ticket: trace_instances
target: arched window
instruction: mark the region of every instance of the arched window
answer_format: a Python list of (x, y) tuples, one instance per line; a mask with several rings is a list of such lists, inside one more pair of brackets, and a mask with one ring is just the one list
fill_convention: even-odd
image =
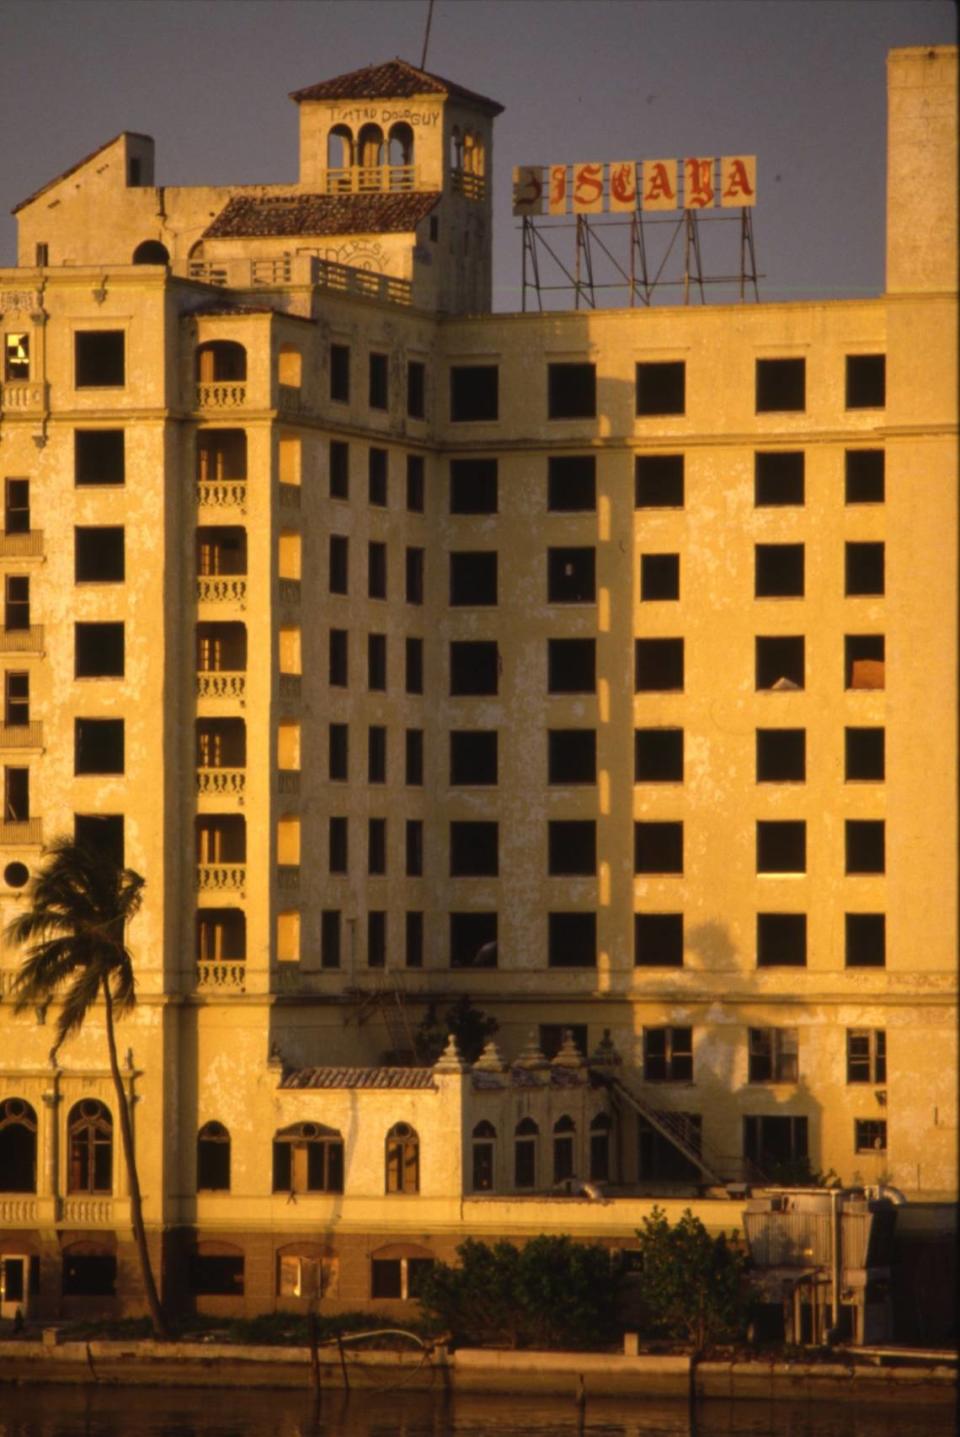
[(610, 1176), (610, 1142), (611, 1120), (608, 1114), (600, 1113), (593, 1118), (590, 1125), (590, 1166), (589, 1175), (591, 1180), (606, 1181)]
[(242, 381), (246, 379), (246, 352), (244, 346), (234, 341), (220, 340), (206, 341), (197, 347), (196, 360), (197, 382), (202, 383), (233, 381)]
[(133, 264), (140, 264), (163, 265), (169, 264), (169, 252), (161, 242), (154, 240), (147, 240), (138, 245), (133, 254)]
[(230, 1136), (225, 1126), (217, 1121), (209, 1121), (199, 1130), (197, 1142), (197, 1189), (211, 1191), (230, 1191)]
[(273, 1143), (273, 1192), (323, 1192), (342, 1193), (344, 1172), (343, 1141), (339, 1131), (314, 1122), (299, 1122), (276, 1132)]
[[(403, 121), (393, 125), (389, 132), (388, 151), (388, 164), (394, 169), (413, 167), (414, 161), (414, 135), (411, 126)], [(392, 189), (405, 189), (412, 188), (412, 174), (401, 174), (391, 174), (390, 181)]]
[(472, 1161), (472, 1186), (474, 1191), (492, 1191), (494, 1186), (494, 1163), (496, 1131), (493, 1125), (485, 1120), (476, 1124), (473, 1130)]
[(386, 1193), (417, 1193), (419, 1189), (419, 1140), (416, 1132), (408, 1123), (400, 1122), (392, 1127), (386, 1136)]
[(278, 380), (281, 385), (299, 389), (302, 382), (302, 354), (294, 345), (284, 344), (280, 346), (278, 357)]
[(570, 1178), (574, 1175), (574, 1150), (575, 1124), (569, 1116), (564, 1115), (554, 1123), (553, 1156), (553, 1177), (555, 1184)]
[(376, 124), (367, 124), (361, 128), (358, 138), (358, 162), (361, 168), (368, 168), (380, 167), (384, 162), (384, 139), (382, 130)]
[(354, 145), (353, 134), (350, 128), (344, 125), (336, 125), (328, 132), (327, 143), (327, 168), (330, 170), (350, 168), (354, 162)]
[(113, 1126), (111, 1114), (102, 1102), (85, 1098), (72, 1108), (68, 1121), (68, 1144), (69, 1150), (68, 1193), (112, 1193)]
[(0, 1191), (28, 1193), (36, 1192), (37, 1117), (30, 1104), (19, 1098), (9, 1098), (0, 1104)]
[(538, 1125), (530, 1118), (525, 1118), (518, 1123), (515, 1130), (514, 1149), (514, 1186), (523, 1189), (531, 1189), (536, 1186), (537, 1152), (539, 1133)]

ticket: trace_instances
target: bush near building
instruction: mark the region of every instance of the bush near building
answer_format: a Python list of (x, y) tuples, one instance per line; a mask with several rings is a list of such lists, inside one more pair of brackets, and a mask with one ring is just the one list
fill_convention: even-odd
[(699, 1351), (709, 1344), (734, 1340), (743, 1334), (747, 1320), (749, 1292), (745, 1276), (746, 1257), (736, 1244), (736, 1234), (711, 1236), (702, 1222), (687, 1208), (676, 1224), (670, 1225), (662, 1209), (656, 1206), (637, 1232), (640, 1260), (635, 1295), (645, 1316), (645, 1333), (683, 1339)]

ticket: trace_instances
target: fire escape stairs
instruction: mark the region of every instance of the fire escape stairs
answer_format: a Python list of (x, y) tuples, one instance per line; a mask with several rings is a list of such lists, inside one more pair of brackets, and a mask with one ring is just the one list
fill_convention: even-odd
[(652, 1107), (618, 1079), (610, 1078), (609, 1085), (615, 1101), (621, 1100), (647, 1121), (658, 1133), (675, 1147), (688, 1161), (696, 1166), (711, 1185), (725, 1187), (727, 1180), (721, 1177), (714, 1164), (720, 1161), (710, 1154), (710, 1162), (705, 1158), (701, 1142), (692, 1140), (693, 1129), (682, 1115)]
[(381, 975), (373, 988), (352, 988), (347, 992), (356, 1005), (354, 1016), (358, 1026), (362, 1026), (369, 1018), (378, 1016), (383, 1019), (387, 1031), (390, 1047), (394, 1055), (409, 1055), (411, 1060), (415, 1057), (416, 1043), (406, 1000), (407, 996), (399, 973)]

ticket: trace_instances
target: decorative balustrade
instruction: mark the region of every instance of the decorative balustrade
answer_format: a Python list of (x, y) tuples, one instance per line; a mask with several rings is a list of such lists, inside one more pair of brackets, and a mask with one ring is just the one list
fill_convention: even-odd
[(245, 888), (245, 863), (215, 863), (213, 864), (201, 864), (197, 866), (196, 881), (198, 890), (205, 892), (236, 892), (243, 896)]
[(0, 822), (0, 844), (9, 846), (26, 845), (42, 845), (42, 819), (37, 817), (24, 820), (7, 820)]
[(198, 480), (196, 491), (197, 503), (202, 506), (219, 507), (238, 507), (242, 514), (246, 512), (247, 496), (247, 485), (245, 480), (225, 481)]
[(48, 385), (41, 381), (10, 381), (0, 385), (0, 410), (18, 414), (26, 414), (41, 413), (48, 408)]
[(241, 960), (198, 960), (196, 968), (196, 987), (201, 990), (244, 993), (245, 989), (245, 962)]
[(299, 510), (301, 506), (301, 497), (300, 486), (281, 482), (279, 486), (279, 503), (281, 508), (291, 508)]
[(279, 890), (287, 892), (298, 890), (300, 885), (300, 867), (296, 865), (278, 865), (277, 880)]
[(321, 177), (320, 190), (328, 194), (409, 192), (418, 189), (418, 168), (414, 165), (381, 165), (377, 166), (353, 166), (327, 169)]
[(0, 629), (0, 653), (27, 653), (42, 654), (44, 643), (44, 625), (31, 625), (23, 628), (6, 628)]
[(112, 1226), (114, 1218), (114, 1207), (112, 1197), (75, 1196), (62, 1199), (60, 1220), (64, 1223), (80, 1227), (99, 1226)]
[(0, 724), (0, 748), (42, 748), (42, 738), (43, 726), (42, 721), (36, 720), (22, 725), (12, 724)]
[(202, 409), (228, 410), (243, 407), (246, 403), (247, 387), (244, 381), (220, 381), (196, 384), (196, 407)]
[(245, 768), (198, 768), (196, 775), (198, 794), (217, 796), (236, 796), (242, 803), (245, 792), (246, 774)]
[(278, 792), (282, 795), (297, 795), (300, 791), (300, 771), (281, 769), (278, 773)]
[(462, 195), (469, 200), (482, 200), (486, 193), (486, 182), (485, 177), (459, 168), (453, 168), (450, 175), (451, 183), (451, 190)]
[(289, 252), (277, 257), (255, 259), (250, 262), (250, 277), (252, 285), (265, 286), (288, 283), (293, 279), (294, 258)]
[(205, 576), (197, 578), (197, 596), (199, 601), (216, 603), (229, 602), (235, 603), (242, 609), (246, 607), (247, 580), (245, 576)]
[(368, 271), (317, 257), (314, 261), (313, 283), (325, 289), (408, 305), (412, 304), (412, 285), (410, 281), (381, 273)]
[(14, 533), (0, 535), (0, 557), (8, 558), (29, 557), (42, 557), (44, 550), (44, 532), (40, 530), (32, 530), (25, 533)]
[(0, 1225), (7, 1226), (31, 1226), (38, 1221), (39, 1213), (39, 1203), (35, 1197), (17, 1197), (0, 1197)]
[(301, 696), (301, 676), (297, 674), (280, 673), (279, 678), (279, 697), (288, 699), (299, 700)]
[[(238, 289), (267, 288), (288, 284), (312, 285), (322, 288), (405, 305), (412, 303), (412, 283), (407, 280), (325, 259), (321, 254), (301, 253), (284, 253), (276, 257), (252, 260), (240, 258), (214, 262), (191, 262), (189, 269), (190, 277), (214, 286), (227, 286)], [(482, 198), (484, 178), (468, 175), (468, 198)], [(222, 382), (218, 384), (201, 386), (205, 389), (233, 388), (231, 384)], [(216, 407), (229, 407), (217, 401), (210, 401)]]
[(206, 698), (244, 700), (246, 688), (246, 672), (205, 671), (197, 673), (197, 697)]
[(280, 578), (279, 583), (279, 598), (281, 603), (298, 605), (301, 600), (301, 585), (299, 580)]

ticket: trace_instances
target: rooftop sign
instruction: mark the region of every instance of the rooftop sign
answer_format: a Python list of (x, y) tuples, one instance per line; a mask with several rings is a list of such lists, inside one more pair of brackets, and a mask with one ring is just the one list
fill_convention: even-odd
[(513, 173), (513, 214), (521, 216), (633, 212), (637, 211), (698, 210), (715, 207), (742, 207), (756, 204), (756, 155), (613, 162), (589, 162), (515, 167)]

